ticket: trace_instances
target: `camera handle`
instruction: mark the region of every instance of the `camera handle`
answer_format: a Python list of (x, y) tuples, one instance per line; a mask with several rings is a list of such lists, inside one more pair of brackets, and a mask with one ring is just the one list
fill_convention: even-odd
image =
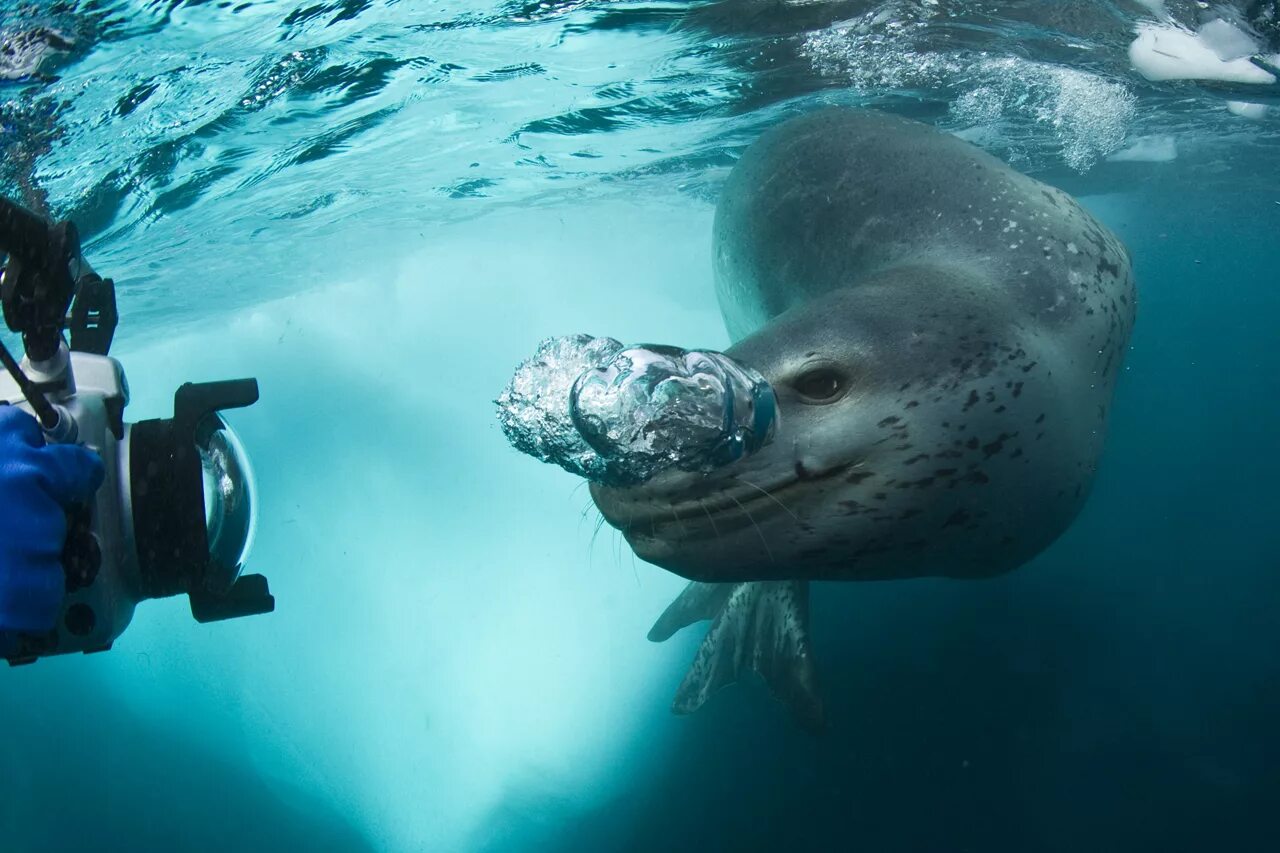
[[(8, 256), (0, 281), (0, 295), (5, 321), (11, 330), (20, 334), (30, 360), (52, 363), (62, 348), (64, 327), (71, 326), (71, 350), (106, 356), (118, 321), (113, 280), (100, 278), (82, 257), (78, 230), (69, 220), (51, 226), (41, 217), (0, 195), (0, 253)], [(0, 360), (31, 406), (50, 440), (71, 438), (75, 433), (74, 424), (64, 422), (64, 414), (45, 394), (75, 387), (69, 357), (64, 368), (44, 383), (33, 383), (7, 348), (0, 341)], [(73, 506), (67, 512), (67, 536), (62, 554), (67, 593), (92, 585), (101, 565), (101, 552), (93, 532), (92, 503)]]

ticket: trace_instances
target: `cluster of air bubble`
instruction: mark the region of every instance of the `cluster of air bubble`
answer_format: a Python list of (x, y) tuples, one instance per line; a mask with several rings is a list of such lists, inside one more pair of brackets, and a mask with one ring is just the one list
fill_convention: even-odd
[(952, 104), (951, 114), (956, 123), (969, 127), (993, 127), (1003, 121), (1022, 119), (1050, 131), (1059, 144), (1063, 161), (1078, 172), (1085, 172), (1100, 159), (1120, 149), (1137, 112), (1137, 99), (1125, 86), (1083, 71), (1013, 58), (985, 59), (979, 69), (988, 81), (961, 94)]
[(918, 51), (912, 47), (916, 39), (927, 35), (937, 12), (933, 4), (898, 3), (889, 4), (852, 21), (810, 34), (805, 40), (800, 52), (820, 75), (842, 78), (856, 92), (872, 96), (889, 91), (942, 86), (963, 72), (965, 65), (952, 55), (932, 50)]
[(1137, 99), (1125, 85), (1086, 71), (1010, 56), (997, 56), (984, 51), (944, 51), (928, 43), (937, 25), (937, 4), (892, 4), (862, 18), (807, 36), (801, 52), (821, 75), (842, 78), (854, 91), (869, 97), (891, 91), (933, 90), (958, 92), (951, 109), (952, 122), (966, 129), (982, 128), (981, 132), (968, 134), (983, 143), (1007, 148), (1016, 147), (1016, 125), (1047, 131), (1056, 143), (1062, 161), (1081, 173), (1109, 154), (1120, 149), (1137, 112)]
[(607, 362), (625, 347), (613, 338), (598, 338), (580, 334), (548, 339), (541, 342), (532, 356), (520, 364), (509, 383), (497, 399), (498, 417), (504, 433), (514, 448), (535, 458), (557, 464), (574, 474), (593, 480), (608, 478), (610, 474), (608, 462), (587, 443), (573, 422), (570, 406), (571, 395), (576, 382), (585, 372)]
[(778, 420), (772, 389), (759, 373), (721, 353), (652, 345), (625, 347), (615, 339), (575, 335), (544, 340), (532, 357), (521, 364), (497, 401), (499, 420), (508, 439), (517, 450), (596, 482), (619, 487), (641, 483), (669, 468), (708, 472), (756, 451), (771, 440)]

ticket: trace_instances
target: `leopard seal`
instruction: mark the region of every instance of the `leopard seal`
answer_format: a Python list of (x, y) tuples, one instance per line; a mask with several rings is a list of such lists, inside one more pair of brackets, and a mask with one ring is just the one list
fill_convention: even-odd
[(1053, 542), (1072, 522), (1088, 496), (1102, 448), (1113, 391), (1134, 323), (1136, 295), (1127, 249), (1068, 194), (1026, 176), (957, 137), (892, 114), (832, 106), (787, 121), (765, 132), (743, 155), (728, 178), (715, 213), (713, 259), (717, 300), (734, 344), (726, 353), (761, 372), (775, 388), (782, 421), (776, 440), (755, 455), (709, 474), (668, 471), (638, 487), (591, 487), (596, 506), (641, 558), (693, 581), (649, 633), (656, 642), (699, 620), (713, 622), (673, 703), (676, 713), (692, 712), (719, 688), (754, 670), (807, 728), (824, 725), (808, 631), (808, 582), (990, 577), (1014, 570)]

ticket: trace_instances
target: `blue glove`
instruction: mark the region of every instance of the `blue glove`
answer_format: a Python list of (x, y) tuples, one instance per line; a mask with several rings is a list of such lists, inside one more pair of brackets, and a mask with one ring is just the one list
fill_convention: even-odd
[(98, 454), (75, 445), (46, 445), (39, 423), (34, 418), (13, 406), (0, 405), (0, 631), (42, 631), (54, 627), (65, 592), (65, 576), (61, 561), (67, 530), (66, 511), (74, 504), (88, 502), (104, 481), (104, 466)]

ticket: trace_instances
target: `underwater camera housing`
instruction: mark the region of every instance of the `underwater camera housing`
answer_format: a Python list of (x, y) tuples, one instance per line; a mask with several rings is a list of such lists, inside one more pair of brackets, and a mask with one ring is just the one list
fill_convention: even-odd
[(265, 576), (241, 574), (253, 538), (256, 514), (253, 474), (243, 447), (219, 411), (252, 405), (259, 397), (255, 379), (181, 385), (175, 395), (173, 417), (129, 424), (123, 420), (130, 393), (121, 363), (108, 355), (117, 322), (113, 281), (97, 276), (81, 256), (78, 234), (70, 221), (51, 225), (37, 215), (0, 197), (0, 260), (8, 259), (0, 273), (0, 293), (6, 325), (21, 335), (27, 355), (20, 366), (0, 343), (7, 374), (0, 373), (0, 402), (19, 406), (38, 417), (48, 442), (79, 443), (101, 455), (106, 477), (91, 504), (68, 513), (68, 535), (62, 556), (67, 590), (56, 626), (45, 632), (0, 632), (0, 654), (11, 664), (28, 663), (47, 655), (108, 650), (129, 624), (140, 600), (187, 594), (194, 619), (203, 623), (269, 612), (275, 608)]

